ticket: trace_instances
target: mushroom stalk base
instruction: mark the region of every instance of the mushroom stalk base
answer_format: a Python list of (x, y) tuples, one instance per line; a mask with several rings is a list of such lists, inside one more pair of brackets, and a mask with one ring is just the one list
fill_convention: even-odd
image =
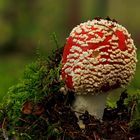
[(100, 119), (102, 119), (106, 103), (106, 98), (107, 100), (108, 93), (100, 93), (102, 94), (94, 95), (75, 95), (75, 102), (73, 104), (73, 109), (78, 112), (85, 113), (83, 112), (88, 111), (90, 115), (93, 115)]
[(83, 113), (87, 110), (89, 113), (90, 114), (95, 116), (100, 119), (102, 119), (104, 110), (105, 109), (106, 99), (108, 95), (108, 93), (100, 93), (102, 94), (94, 95), (75, 95), (75, 101), (73, 105), (74, 110), (79, 112)]
[(123, 88), (118, 88), (107, 92), (101, 93), (96, 95), (78, 94), (75, 95), (75, 100), (73, 104), (73, 109), (78, 112), (84, 113), (87, 110), (91, 116), (92, 115), (93, 115), (99, 119), (102, 119), (104, 111), (106, 104), (107, 99), (108, 97), (113, 101), (115, 102), (116, 101), (119, 99), (120, 95), (124, 90)]

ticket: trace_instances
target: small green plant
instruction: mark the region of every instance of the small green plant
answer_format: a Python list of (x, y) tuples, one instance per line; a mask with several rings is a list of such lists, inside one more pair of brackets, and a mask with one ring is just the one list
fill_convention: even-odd
[(111, 98), (107, 98), (107, 103), (106, 104), (107, 108), (111, 108), (112, 109), (117, 107), (116, 102), (117, 101), (113, 101)]

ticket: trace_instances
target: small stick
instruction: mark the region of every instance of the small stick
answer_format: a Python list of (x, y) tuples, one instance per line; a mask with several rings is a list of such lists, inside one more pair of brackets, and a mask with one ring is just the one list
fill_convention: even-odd
[(3, 136), (5, 140), (9, 140), (8, 135), (7, 137), (6, 129), (3, 127), (5, 127), (6, 119), (5, 117), (4, 120), (2, 124), (2, 126)]

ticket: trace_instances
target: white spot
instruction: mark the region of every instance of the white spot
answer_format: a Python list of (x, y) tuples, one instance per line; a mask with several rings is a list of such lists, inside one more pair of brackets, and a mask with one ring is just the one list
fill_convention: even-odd
[(86, 43), (80, 45), (83, 47), (87, 47), (89, 45)]
[(112, 40), (114, 41), (118, 41), (119, 38), (114, 34), (112, 36)]
[(76, 30), (76, 31), (79, 35), (82, 31), (80, 27), (79, 26)]

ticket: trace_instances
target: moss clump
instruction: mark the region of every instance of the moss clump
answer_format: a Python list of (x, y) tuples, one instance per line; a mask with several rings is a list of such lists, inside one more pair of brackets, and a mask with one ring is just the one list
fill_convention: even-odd
[[(24, 126), (22, 121), (21, 120), (22, 118), (26, 119), (23, 121), (30, 120), (33, 124), (35, 120), (36, 120), (40, 121), (40, 117), (39, 117), (33, 113), (34, 111), (35, 105), (38, 110), (42, 109), (42, 112), (39, 113), (43, 113), (42, 102), (45, 97), (50, 95), (59, 91), (59, 88), (63, 86), (63, 82), (60, 82), (59, 77), (60, 79), (60, 73), (61, 65), (60, 60), (61, 56), (59, 56), (59, 60), (57, 57), (57, 63), (54, 63), (54, 57), (55, 59), (54, 53), (48, 59), (40, 58), (35, 62), (32, 62), (34, 63), (28, 65), (25, 69), (23, 77), (18, 84), (13, 86), (9, 89), (8, 94), (4, 97), (3, 101), (0, 105), (0, 122), (3, 133), (9, 137), (20, 137), (28, 137), (29, 139), (33, 137), (31, 133), (23, 133), (26, 128), (29, 124), (27, 123), (28, 125)], [(48, 122), (44, 123), (45, 119), (42, 123), (46, 124), (47, 127), (46, 132), (53, 129), (52, 125), (48, 125)], [(63, 50), (61, 49), (60, 49), (56, 51), (58, 52)], [(22, 127), (22, 129), (18, 128)], [(51, 134), (47, 135), (48, 136)]]
[(137, 130), (139, 130), (138, 134), (140, 131), (140, 90), (137, 90), (135, 94), (129, 94), (128, 98), (126, 99), (125, 103), (129, 111), (130, 116), (130, 120), (129, 124), (130, 130), (137, 132)]

